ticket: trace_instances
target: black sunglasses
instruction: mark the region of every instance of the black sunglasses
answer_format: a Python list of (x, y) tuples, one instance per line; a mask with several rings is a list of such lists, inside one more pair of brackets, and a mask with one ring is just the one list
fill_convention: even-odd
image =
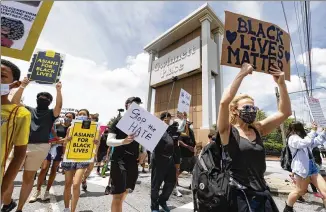
[(248, 112), (252, 112), (250, 111), (255, 112), (256, 112), (260, 109), (258, 107), (251, 105), (243, 105), (243, 107), (239, 110), (241, 110)]

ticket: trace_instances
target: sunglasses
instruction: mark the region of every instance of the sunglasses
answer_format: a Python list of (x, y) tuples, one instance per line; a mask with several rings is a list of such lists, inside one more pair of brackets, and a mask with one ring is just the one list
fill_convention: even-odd
[(248, 112), (256, 112), (260, 109), (258, 107), (251, 105), (245, 105), (241, 108), (243, 109), (240, 109), (240, 110)]

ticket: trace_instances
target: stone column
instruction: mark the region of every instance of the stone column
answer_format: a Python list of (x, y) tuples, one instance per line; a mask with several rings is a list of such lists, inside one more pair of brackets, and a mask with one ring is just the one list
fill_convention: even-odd
[(212, 125), (212, 93), (211, 74), (211, 70), (209, 70), (209, 55), (208, 42), (210, 38), (211, 31), (210, 26), (212, 19), (209, 15), (206, 15), (200, 19), (201, 25), (201, 35), (202, 67), (202, 124), (201, 129), (210, 129)]
[(214, 36), (214, 40), (217, 45), (217, 61), (216, 59), (217, 65), (217, 73), (214, 78), (215, 78), (215, 96), (216, 114), (216, 123), (217, 125), (218, 116), (219, 106), (223, 91), (223, 77), (220, 63), (221, 53), (221, 45), (222, 39), (221, 41), (221, 36), (223, 32), (218, 28), (213, 31)]
[(149, 53), (149, 63), (148, 67), (149, 77), (148, 87), (147, 96), (147, 109), (150, 113), (151, 111), (152, 95), (151, 79), (152, 71), (152, 63), (155, 59), (155, 54), (156, 52), (151, 50)]

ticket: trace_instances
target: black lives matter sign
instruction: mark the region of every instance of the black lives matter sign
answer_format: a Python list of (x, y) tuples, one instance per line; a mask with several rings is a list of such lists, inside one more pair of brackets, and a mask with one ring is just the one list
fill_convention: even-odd
[(276, 64), (285, 74), (285, 79), (290, 81), (290, 35), (287, 33), (278, 26), (274, 24), (255, 19), (238, 14), (225, 11), (225, 27), (222, 48), (222, 53), (221, 64), (234, 67), (241, 67), (243, 63), (249, 63), (253, 65), (255, 71), (269, 73), (269, 68), (272, 64)]

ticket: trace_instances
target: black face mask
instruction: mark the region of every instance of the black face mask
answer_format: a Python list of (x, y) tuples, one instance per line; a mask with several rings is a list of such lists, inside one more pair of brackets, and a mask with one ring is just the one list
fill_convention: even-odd
[(254, 122), (256, 118), (257, 113), (256, 111), (252, 111), (248, 112), (250, 111), (239, 110), (240, 114), (239, 112), (239, 117), (241, 120), (247, 124), (251, 124), (254, 123)]
[(50, 104), (50, 102), (46, 99), (39, 98), (38, 100), (37, 98), (37, 108), (41, 110), (45, 110), (48, 109), (48, 108)]

